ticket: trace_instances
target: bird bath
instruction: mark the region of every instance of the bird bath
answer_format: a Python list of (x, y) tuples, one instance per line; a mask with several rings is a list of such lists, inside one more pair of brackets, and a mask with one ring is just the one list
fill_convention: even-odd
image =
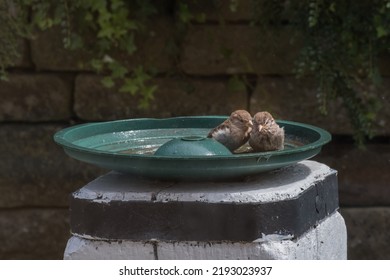
[[(232, 153), (218, 142), (207, 137), (209, 131), (223, 122), (227, 116), (207, 116), (203, 117), (183, 117), (164, 119), (134, 119), (77, 125), (55, 133), (54, 139), (73, 158), (119, 172), (108, 172), (73, 193), (70, 198), (70, 224), (72, 235), (63, 254), (65, 259), (265, 259), (346, 259), (346, 227), (343, 219), (337, 211), (338, 207), (337, 172), (323, 164), (307, 159), (319, 153), (323, 145), (331, 140), (330, 134), (322, 129), (310, 125), (287, 121), (276, 121), (285, 131), (285, 145), (283, 150), (255, 153), (247, 145)], [(237, 180), (250, 175), (256, 175), (247, 180)]]
[[(283, 150), (257, 153), (251, 152), (245, 147), (232, 154), (218, 147), (219, 151), (213, 152), (217, 143), (208, 142), (215, 141), (210, 139), (200, 140), (205, 138), (210, 130), (224, 121), (227, 116), (197, 116), (193, 117), (182, 117), (162, 119), (131, 119), (78, 125), (61, 130), (54, 135), (54, 140), (63, 147), (66, 153), (75, 159), (108, 169), (154, 179), (165, 180), (194, 180), (199, 181), (222, 180), (240, 178), (283, 167), (313, 157), (321, 151), (322, 146), (331, 141), (331, 135), (326, 131), (320, 128), (306, 124), (280, 120), (276, 122), (285, 129), (285, 145)], [(184, 145), (180, 152), (155, 152), (163, 145), (169, 145), (169, 140), (174, 145)], [(200, 148), (205, 142), (212, 151), (208, 153)], [(186, 153), (189, 150), (193, 152)]]

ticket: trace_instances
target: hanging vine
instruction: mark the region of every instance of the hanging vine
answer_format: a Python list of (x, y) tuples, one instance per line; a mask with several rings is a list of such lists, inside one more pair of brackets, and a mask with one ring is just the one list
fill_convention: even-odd
[(381, 83), (381, 77), (378, 57), (390, 51), (390, 0), (358, 1), (347, 0), (339, 1), (313, 0), (303, 1), (257, 1), (257, 22), (260, 26), (279, 25), (288, 25), (294, 27), (295, 35), (303, 38), (300, 54), (296, 61), (294, 71), (298, 77), (309, 76), (315, 76), (318, 86), (317, 95), (320, 111), (326, 115), (329, 101), (337, 98), (341, 99), (343, 104), (349, 115), (351, 124), (355, 132), (354, 136), (357, 143), (362, 144), (366, 138), (374, 135), (373, 125), (380, 107), (378, 88)]

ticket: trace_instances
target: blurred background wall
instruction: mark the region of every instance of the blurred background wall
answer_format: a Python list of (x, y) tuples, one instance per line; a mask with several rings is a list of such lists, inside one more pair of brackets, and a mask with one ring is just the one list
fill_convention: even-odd
[[(338, 170), (341, 212), (346, 221), (348, 230), (348, 255), (350, 259), (390, 259), (390, 152), (390, 109), (389, 105), (390, 87), (390, 69), (387, 58), (383, 57), (384, 86), (382, 96), (383, 107), (378, 119), (379, 135), (368, 142), (365, 149), (358, 149), (354, 144), (347, 114), (336, 99), (330, 106), (328, 115), (320, 114), (316, 97), (316, 86), (311, 77), (296, 79), (291, 71), (297, 49), (289, 41), (289, 29), (283, 28), (269, 34), (264, 40), (271, 40), (274, 35), (286, 42), (267, 52), (260, 53), (256, 51), (257, 31), (248, 24), (251, 14), (249, 2), (243, 0), (235, 13), (223, 4), (219, 14), (206, 10), (205, 22), (191, 25), (185, 36), (177, 61), (172, 59), (164, 53), (163, 45), (172, 34), (173, 22), (171, 15), (156, 18), (148, 36), (139, 41), (140, 46), (132, 59), (124, 57), (130, 68), (139, 61), (152, 59), (161, 72), (153, 80), (159, 87), (148, 109), (138, 108), (139, 97), (104, 87), (100, 81), (101, 77), (81, 65), (86, 56), (80, 51), (63, 51), (60, 35), (56, 29), (40, 32), (34, 40), (19, 42), (23, 55), (14, 68), (9, 69), (9, 81), (0, 81), (0, 259), (61, 259), (69, 234), (68, 195), (106, 171), (70, 159), (52, 140), (53, 134), (60, 129), (79, 123), (142, 117), (154, 117), (159, 118), (194, 115), (226, 115), (237, 108), (244, 108), (253, 113), (262, 110), (268, 110), (279, 119), (298, 121), (320, 126), (333, 133), (333, 139), (314, 160), (322, 162)], [(231, 87), (232, 77), (238, 74), (243, 75), (251, 86)], [(249, 69), (243, 66), (241, 53), (254, 66)], [(178, 64), (183, 75), (169, 75)], [(223, 25), (216, 24), (221, 13), (226, 21)], [(233, 50), (233, 57), (226, 55), (226, 50)]]

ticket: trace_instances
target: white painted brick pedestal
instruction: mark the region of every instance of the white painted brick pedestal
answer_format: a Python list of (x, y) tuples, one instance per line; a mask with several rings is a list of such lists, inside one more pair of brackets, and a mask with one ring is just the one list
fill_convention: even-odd
[(73, 236), (69, 239), (64, 255), (64, 259), (347, 259), (347, 238), (344, 220), (338, 212), (337, 179), (336, 172), (327, 166), (314, 161), (303, 161), (293, 166), (267, 173), (239, 182), (211, 182), (203, 183), (149, 181), (114, 172), (109, 173), (93, 181), (73, 194), (71, 198), (71, 228)]

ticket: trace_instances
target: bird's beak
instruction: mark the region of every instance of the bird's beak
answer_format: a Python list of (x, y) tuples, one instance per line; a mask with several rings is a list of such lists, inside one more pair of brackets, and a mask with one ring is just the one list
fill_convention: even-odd
[(249, 120), (249, 123), (252, 127), (253, 125), (253, 121), (251, 120)]
[(262, 130), (263, 126), (261, 125), (259, 125), (259, 132)]

